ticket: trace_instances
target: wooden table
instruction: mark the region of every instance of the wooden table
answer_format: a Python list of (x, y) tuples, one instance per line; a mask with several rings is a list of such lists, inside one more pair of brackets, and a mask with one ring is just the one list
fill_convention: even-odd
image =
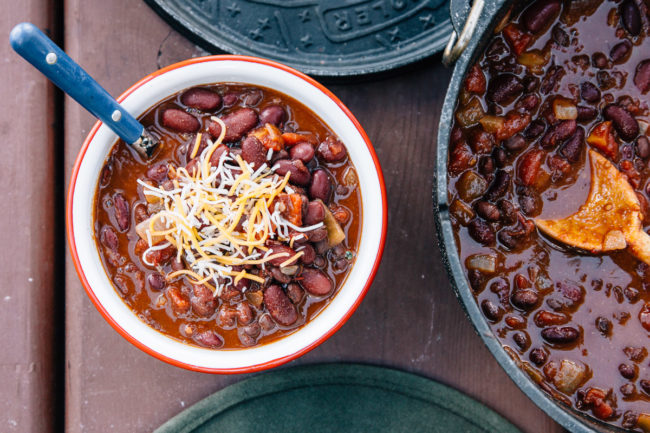
[[(148, 432), (198, 400), (247, 376), (221, 376), (196, 373), (173, 367), (142, 353), (112, 330), (87, 299), (66, 250), (63, 221), (64, 192), (77, 151), (95, 120), (74, 102), (60, 95), (3, 43), (0, 92), (5, 102), (0, 122), (5, 152), (0, 162), (5, 198), (0, 214), (4, 226), (0, 239), (4, 247), (0, 267), (4, 281), (0, 295), (0, 324), (3, 328), (0, 377), (0, 431), (40, 432), (65, 430), (71, 432), (91, 431)], [(350, 79), (329, 86), (358, 117), (374, 144), (386, 177), (389, 206), (389, 228), (385, 254), (377, 278), (359, 310), (338, 333), (306, 356), (288, 365), (340, 361), (352, 361), (390, 366), (430, 377), (455, 387), (485, 403), (528, 432), (558, 432), (562, 430), (519, 391), (493, 359), (471, 327), (452, 292), (436, 246), (431, 197), (437, 121), (451, 71), (441, 66), (439, 56), (392, 77), (361, 81)], [(27, 0), (14, 3), (12, 10), (0, 18), (5, 36), (16, 22), (28, 20), (50, 30), (66, 50), (115, 96), (141, 77), (165, 65), (205, 53), (181, 37), (140, 0), (66, 0), (61, 12), (45, 0)]]

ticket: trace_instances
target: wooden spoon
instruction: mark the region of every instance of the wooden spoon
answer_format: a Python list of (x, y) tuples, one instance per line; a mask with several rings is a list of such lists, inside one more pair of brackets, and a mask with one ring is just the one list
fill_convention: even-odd
[(633, 189), (623, 174), (607, 159), (594, 150), (589, 150), (591, 172), (591, 186), (587, 201), (575, 214), (562, 219), (548, 220), (538, 219), (534, 222), (540, 230), (550, 237), (569, 246), (587, 251), (594, 254), (603, 253), (627, 248), (633, 256), (650, 265), (650, 236), (644, 232), (641, 222), (643, 218), (640, 203)]

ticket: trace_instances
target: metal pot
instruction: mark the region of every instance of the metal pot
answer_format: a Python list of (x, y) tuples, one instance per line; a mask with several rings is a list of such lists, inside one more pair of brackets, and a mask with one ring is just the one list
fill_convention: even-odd
[(459, 257), (449, 213), (447, 167), (450, 133), (456, 104), (464, 77), (469, 68), (482, 53), (491, 36), (494, 28), (512, 7), (520, 3), (515, 0), (475, 0), (470, 8), (470, 0), (451, 0), (450, 4), (452, 24), (455, 30), (443, 56), (443, 62), (448, 65), (455, 61), (454, 69), (444, 102), (440, 119), (437, 140), (437, 158), (434, 176), (433, 196), (437, 234), (443, 262), (448, 273), (454, 291), (476, 331), (501, 366), (521, 390), (542, 410), (569, 431), (578, 433), (597, 432), (623, 432), (624, 430), (601, 422), (567, 406), (548, 395), (519, 368), (494, 335), (475, 300), (464, 273), (462, 264)]

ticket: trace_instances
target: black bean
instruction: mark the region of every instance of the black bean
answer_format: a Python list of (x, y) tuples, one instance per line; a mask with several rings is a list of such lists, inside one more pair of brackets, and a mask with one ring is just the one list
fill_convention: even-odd
[(610, 58), (615, 64), (622, 63), (627, 60), (632, 50), (632, 46), (631, 42), (627, 40), (623, 40), (623, 41), (615, 45), (610, 51)]
[(525, 148), (527, 144), (525, 139), (522, 134), (516, 134), (511, 137), (504, 142), (504, 146), (508, 151), (513, 152), (517, 152)]
[(627, 379), (633, 379), (636, 375), (636, 370), (634, 366), (632, 365), (623, 363), (619, 365), (618, 369), (622, 377), (626, 378)]
[(526, 350), (530, 345), (530, 340), (528, 336), (525, 332), (517, 332), (513, 334), (513, 339), (517, 345), (521, 350)]
[(558, 0), (537, 0), (524, 11), (522, 18), (524, 24), (529, 31), (533, 33), (537, 33), (547, 27), (554, 18), (561, 11), (561, 2)]
[(495, 166), (494, 159), (490, 156), (481, 156), (479, 160), (479, 172), (484, 175), (488, 175), (492, 174), (495, 170)]
[(542, 348), (533, 348), (529, 354), (529, 358), (533, 363), (539, 367), (545, 364), (548, 358), (548, 355), (546, 351)]
[(485, 219), (489, 221), (498, 221), (501, 217), (501, 213), (497, 206), (487, 201), (482, 200), (477, 202), (475, 206), (478, 215)]
[(490, 225), (484, 221), (480, 219), (473, 219), (468, 225), (468, 230), (470, 235), (475, 241), (487, 246), (495, 245), (494, 244), (496, 240), (496, 236), (494, 231)]
[(486, 280), (485, 276), (482, 272), (477, 269), (473, 269), (468, 271), (468, 279), (473, 290), (477, 293), (481, 291)]
[(600, 101), (601, 95), (600, 91), (595, 85), (590, 82), (583, 82), (581, 85), (581, 95), (582, 99), (588, 102), (592, 103), (596, 103)]
[(578, 162), (583, 152), (584, 145), (585, 141), (585, 132), (582, 127), (578, 127), (572, 137), (564, 143), (560, 149), (559, 153), (563, 156), (569, 161), (573, 163)]
[(495, 178), (490, 186), (484, 196), (488, 201), (494, 201), (498, 199), (503, 197), (507, 192), (510, 186), (511, 180), (511, 175), (507, 172), (503, 170), (498, 170), (495, 174)]
[(147, 281), (149, 285), (150, 288), (155, 291), (159, 291), (165, 288), (166, 284), (166, 282), (165, 278), (161, 274), (157, 272), (154, 272), (147, 275)]
[(650, 156), (650, 140), (644, 135), (638, 138), (635, 145), (635, 151), (638, 156), (643, 159), (648, 159)]
[(570, 46), (570, 38), (566, 31), (562, 28), (560, 24), (556, 24), (552, 30), (552, 35), (553, 39), (558, 45), (566, 47)]
[(537, 305), (539, 301), (539, 297), (537, 293), (532, 290), (527, 289), (523, 290), (519, 290), (515, 291), (511, 298), (512, 304), (517, 307), (524, 310), (529, 310), (533, 308)]
[(542, 337), (547, 341), (551, 343), (560, 344), (566, 344), (571, 343), (577, 340), (580, 336), (580, 332), (573, 327), (568, 326), (564, 327), (559, 327), (556, 326), (543, 329), (541, 333)]
[(517, 210), (514, 204), (507, 200), (500, 200), (497, 204), (501, 212), (502, 221), (506, 224), (514, 224), (517, 220)]
[(493, 158), (498, 168), (504, 168), (507, 162), (507, 157), (506, 153), (504, 149), (500, 147), (495, 147), (492, 153)]
[(577, 121), (582, 122), (589, 122), (593, 120), (597, 117), (598, 113), (597, 109), (593, 107), (579, 105), (577, 108), (578, 114)]
[(563, 120), (556, 124), (551, 127), (542, 138), (541, 143), (543, 147), (548, 148), (554, 148), (565, 140), (572, 136), (575, 132), (577, 128), (577, 122), (574, 120)]
[(537, 119), (533, 121), (529, 125), (524, 132), (524, 137), (528, 139), (534, 139), (540, 136), (546, 129), (546, 124), (541, 120)]
[(610, 320), (604, 317), (601, 316), (597, 318), (595, 323), (597, 328), (599, 332), (605, 336), (609, 336), (611, 334), (612, 328), (612, 324)]
[(507, 105), (514, 101), (523, 91), (524, 87), (519, 78), (513, 74), (507, 73), (503, 73), (492, 78), (489, 83), (487, 93), (487, 99), (501, 105)]
[(491, 301), (486, 299), (481, 302), (481, 308), (483, 312), (487, 319), (493, 322), (497, 322), (500, 320), (503, 313), (501, 309), (495, 304)]
[(621, 17), (621, 20), (624, 26), (632, 36), (637, 36), (640, 34), (642, 25), (641, 20), (641, 15), (638, 6), (634, 0), (624, 0), (621, 4), (619, 8), (619, 13)]

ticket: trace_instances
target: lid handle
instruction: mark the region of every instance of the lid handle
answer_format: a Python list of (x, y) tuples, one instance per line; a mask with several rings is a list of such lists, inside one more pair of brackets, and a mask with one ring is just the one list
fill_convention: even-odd
[[(445, 66), (449, 66), (456, 61), (467, 47), (471, 39), (478, 24), (480, 16), (483, 10), (485, 4), (485, 0), (474, 0), (473, 4), (468, 14), (466, 12), (469, 4), (468, 0), (452, 0), (450, 4), (452, 24), (455, 28), (452, 33), (448, 43), (443, 53), (442, 61)], [(467, 14), (467, 18), (459, 36), (460, 21)]]

